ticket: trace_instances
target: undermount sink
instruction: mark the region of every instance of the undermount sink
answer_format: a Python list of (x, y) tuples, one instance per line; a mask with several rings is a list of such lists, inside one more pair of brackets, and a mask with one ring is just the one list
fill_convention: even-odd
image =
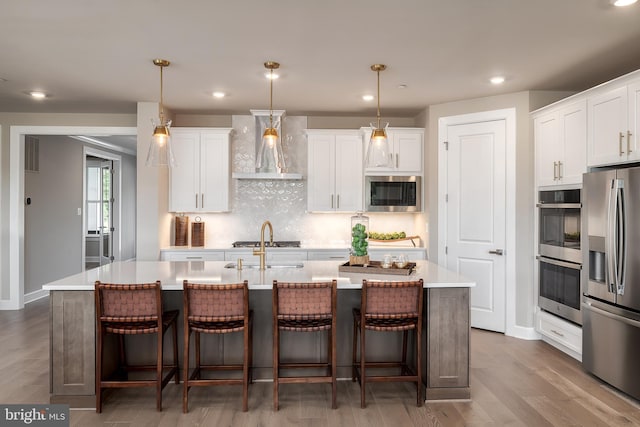
[[(268, 264), (265, 266), (267, 269), (290, 268), (302, 268), (304, 265), (301, 263), (284, 263), (280, 264)], [(243, 264), (242, 267), (244, 269), (259, 269), (259, 264)], [(233, 269), (237, 268), (237, 263), (229, 263), (224, 266), (224, 268)]]

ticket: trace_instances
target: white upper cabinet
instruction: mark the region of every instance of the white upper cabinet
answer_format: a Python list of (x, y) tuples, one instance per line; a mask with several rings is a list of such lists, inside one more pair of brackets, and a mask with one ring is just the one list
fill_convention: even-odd
[(636, 82), (629, 85), (618, 85), (598, 92), (589, 98), (588, 107), (588, 166), (600, 166), (640, 160), (640, 155), (638, 151), (636, 134), (637, 130), (638, 102), (640, 97), (638, 83)]
[(547, 112), (534, 118), (534, 126), (536, 153), (536, 169), (538, 186), (544, 186), (564, 184), (580, 184), (582, 180), (582, 175), (586, 170), (586, 147), (587, 133), (586, 100), (580, 100)]
[(172, 136), (172, 146), (177, 165), (170, 170), (169, 212), (220, 212), (229, 210), (229, 137), (231, 129), (195, 128), (175, 128), (171, 130)]
[(360, 131), (338, 130), (307, 130), (308, 140), (308, 161), (307, 208), (309, 212), (330, 211), (344, 211), (348, 212), (362, 210), (363, 204), (363, 158), (362, 137)]
[[(423, 172), (423, 159), (424, 129), (420, 128), (387, 128), (387, 134), (391, 147), (393, 168), (366, 168), (364, 172), (368, 175), (387, 174), (408, 175), (421, 175)], [(366, 154), (366, 147), (369, 141), (371, 130), (370, 128), (363, 128), (365, 149), (363, 153), (363, 159)]]

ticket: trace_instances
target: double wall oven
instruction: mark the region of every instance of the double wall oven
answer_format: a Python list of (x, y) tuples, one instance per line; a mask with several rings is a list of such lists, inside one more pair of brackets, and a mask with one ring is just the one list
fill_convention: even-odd
[(539, 288), (538, 305), (545, 310), (578, 324), (582, 324), (581, 307), (581, 280), (582, 256), (580, 248), (581, 244), (581, 197), (579, 188), (569, 190), (548, 190), (539, 192), (539, 254), (537, 258), (539, 262)]

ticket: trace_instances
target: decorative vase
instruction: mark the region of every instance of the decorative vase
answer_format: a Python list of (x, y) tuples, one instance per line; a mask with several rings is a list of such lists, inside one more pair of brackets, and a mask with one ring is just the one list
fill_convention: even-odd
[(369, 217), (364, 216), (362, 212), (357, 212), (356, 215), (351, 217), (351, 239), (350, 256), (349, 265), (365, 265), (369, 263), (368, 248)]

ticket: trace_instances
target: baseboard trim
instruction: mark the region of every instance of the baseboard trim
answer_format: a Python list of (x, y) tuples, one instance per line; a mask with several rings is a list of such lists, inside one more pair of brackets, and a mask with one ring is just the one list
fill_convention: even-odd
[(24, 303), (27, 304), (49, 296), (49, 291), (47, 290), (40, 289), (40, 290), (32, 292), (29, 293), (24, 295)]
[(536, 331), (534, 327), (525, 327), (516, 325), (512, 325), (505, 333), (505, 335), (525, 340), (541, 340), (541, 335)]

